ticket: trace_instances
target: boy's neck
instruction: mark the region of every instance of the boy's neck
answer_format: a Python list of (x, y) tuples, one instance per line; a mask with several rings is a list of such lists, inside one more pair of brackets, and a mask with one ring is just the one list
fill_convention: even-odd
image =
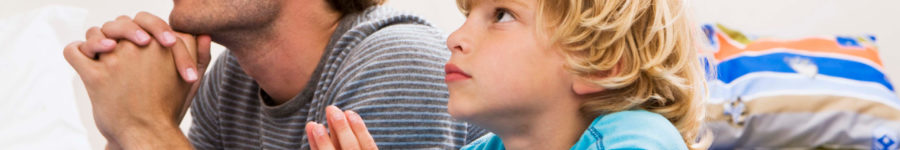
[(550, 111), (532, 115), (523, 115), (492, 121), (500, 123), (489, 129), (502, 139), (503, 144), (506, 149), (570, 149), (577, 141), (586, 129), (590, 122), (587, 118), (583, 117), (577, 107), (569, 109), (564, 109), (567, 107), (555, 107), (557, 108), (545, 109)]

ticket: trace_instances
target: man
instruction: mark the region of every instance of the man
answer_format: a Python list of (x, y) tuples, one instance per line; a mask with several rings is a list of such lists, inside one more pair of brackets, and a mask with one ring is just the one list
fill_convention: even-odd
[[(481, 130), (452, 119), (446, 111), (447, 93), (443, 78), (443, 66), (450, 53), (445, 49), (443, 36), (421, 18), (378, 6), (381, 0), (176, 0), (170, 16), (171, 28), (159, 18), (146, 13), (140, 13), (133, 18), (120, 17), (102, 27), (88, 29), (86, 42), (73, 42), (64, 51), (66, 58), (84, 81), (91, 99), (97, 126), (108, 140), (110, 148), (183, 148), (216, 149), (232, 148), (243, 149), (309, 149), (304, 128), (309, 121), (347, 124), (347, 119), (325, 120), (326, 107), (332, 105), (362, 117), (381, 149), (456, 149), (483, 134)], [(198, 76), (198, 72), (203, 73), (209, 60), (209, 40), (225, 45), (229, 50), (222, 54), (206, 76)], [(189, 102), (195, 120), (187, 139), (177, 127)], [(175, 30), (200, 35), (196, 37), (174, 32)], [(344, 114), (331, 110), (328, 114)]]

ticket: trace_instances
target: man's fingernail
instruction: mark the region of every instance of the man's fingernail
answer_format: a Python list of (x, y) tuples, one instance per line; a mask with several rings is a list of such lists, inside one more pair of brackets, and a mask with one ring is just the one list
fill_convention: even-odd
[(163, 40), (162, 42), (166, 43), (170, 43), (170, 44), (175, 42), (175, 38), (173, 34), (167, 31), (165, 32), (163, 32), (162, 35)]
[(136, 40), (138, 40), (138, 42), (141, 42), (149, 40), (149, 38), (150, 38), (148, 34), (142, 31), (138, 30), (136, 31), (135, 32), (136, 36)]
[(116, 45), (116, 42), (112, 40), (108, 39), (104, 39), (99, 42), (105, 47), (112, 47)]
[(197, 72), (192, 68), (188, 68), (186, 69), (187, 75), (188, 80), (193, 81), (197, 80), (198, 76)]

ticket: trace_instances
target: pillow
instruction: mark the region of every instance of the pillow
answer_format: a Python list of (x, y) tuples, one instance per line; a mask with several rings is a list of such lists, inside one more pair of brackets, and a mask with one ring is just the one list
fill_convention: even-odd
[(721, 25), (704, 25), (703, 30), (706, 35), (709, 47), (701, 52), (706, 57), (703, 61), (713, 67), (707, 67), (710, 96), (707, 106), (709, 119), (705, 126), (713, 132), (714, 140), (711, 149), (783, 149), (787, 148), (808, 149), (820, 148), (837, 149), (898, 149), (900, 130), (900, 98), (895, 94), (895, 90), (883, 72), (884, 66), (878, 54), (874, 36), (820, 36), (792, 39), (758, 38), (729, 29)]
[(62, 49), (68, 42), (84, 38), (84, 23), (87, 14), (86, 10), (74, 8), (57, 6), (49, 6), (32, 11), (11, 16), (7, 18), (0, 18), (0, 65), (2, 69), (0, 81), (0, 118), (0, 149), (90, 149), (87, 130), (79, 115), (76, 105), (74, 85), (81, 81), (74, 80), (76, 75), (74, 71), (66, 62), (62, 54)]

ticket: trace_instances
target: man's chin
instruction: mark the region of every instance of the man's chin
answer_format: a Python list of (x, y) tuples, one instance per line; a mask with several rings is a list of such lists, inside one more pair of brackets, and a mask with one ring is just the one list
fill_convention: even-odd
[(199, 9), (183, 8), (184, 6), (180, 7), (176, 5), (174, 9), (170, 12), (169, 19), (169, 24), (175, 31), (193, 34), (209, 34), (216, 28), (210, 15), (208, 15), (203, 11)]
[(200, 34), (209, 33), (209, 31), (204, 31), (203, 25), (198, 25), (198, 23), (202, 21), (200, 21), (196, 19), (190, 19), (185, 16), (179, 16), (173, 11), (169, 18), (169, 22), (171, 27), (176, 31), (181, 32), (193, 34)]

